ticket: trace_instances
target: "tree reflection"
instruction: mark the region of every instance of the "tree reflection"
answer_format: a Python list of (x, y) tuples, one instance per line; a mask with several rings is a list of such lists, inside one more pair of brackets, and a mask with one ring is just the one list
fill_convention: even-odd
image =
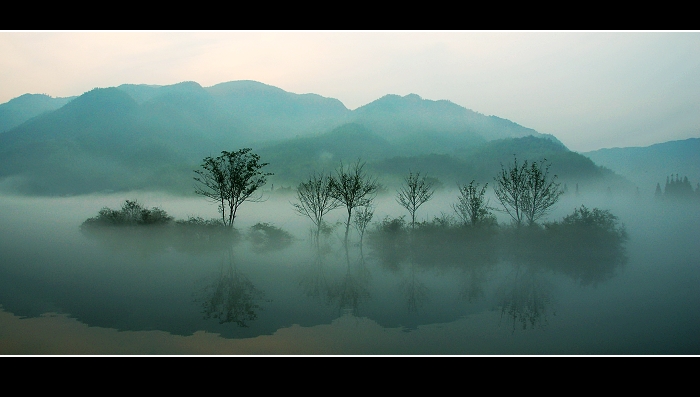
[(558, 274), (563, 274), (584, 285), (594, 285), (612, 278), (618, 269), (627, 262), (625, 243), (628, 237), (624, 225), (619, 224), (617, 218), (608, 211), (597, 209), (590, 210), (583, 206), (559, 222), (546, 223), (543, 227), (537, 225), (518, 229), (509, 229), (502, 233), (502, 254), (504, 259), (536, 266)]
[(609, 279), (613, 277), (618, 269), (627, 263), (625, 243), (628, 237), (625, 227), (619, 223), (618, 218), (608, 211), (595, 208), (591, 210), (582, 205), (560, 222), (547, 224), (545, 229), (541, 262), (545, 266), (555, 272), (564, 274), (584, 285), (594, 285)]
[(402, 218), (386, 218), (371, 231), (369, 241), (373, 254), (382, 266), (396, 273), (403, 267), (407, 267), (409, 276), (401, 282), (401, 290), (408, 299), (409, 311), (416, 311), (421, 303), (428, 299), (428, 288), (416, 279), (417, 271), (431, 269), (441, 272), (460, 272), (464, 280), (464, 288), (460, 295), (471, 302), (484, 295), (484, 285), (488, 275), (498, 262), (498, 228), (493, 223), (482, 223), (475, 225), (466, 225), (458, 223), (448, 216), (443, 215), (428, 222), (417, 223), (415, 229), (409, 229)]
[(505, 319), (512, 320), (513, 333), (519, 327), (523, 330), (544, 327), (547, 323), (547, 315), (551, 308), (552, 298), (552, 286), (546, 282), (542, 274), (532, 267), (521, 263), (513, 263), (509, 273), (503, 279), (497, 293), (498, 305), (501, 310), (501, 320)]
[(330, 289), (329, 283), (327, 279), (325, 265), (327, 252), (314, 240), (312, 249), (313, 251), (313, 258), (312, 263), (307, 272), (301, 275), (299, 283), (306, 296), (317, 299), (319, 299), (326, 303), (330, 303), (329, 293)]
[(593, 285), (611, 279), (618, 269), (626, 263), (627, 259), (624, 243), (628, 240), (626, 230), (609, 211), (597, 209), (590, 210), (583, 205), (561, 221), (549, 223), (542, 226), (534, 225), (518, 228), (505, 229), (501, 233), (500, 253), (504, 263), (512, 265), (512, 270), (502, 283), (499, 292), (499, 304), (502, 316), (512, 319), (514, 330), (518, 324), (524, 329), (545, 325), (552, 300), (552, 293), (550, 285), (546, 280), (545, 272), (564, 275), (584, 285)]
[(167, 226), (155, 226), (151, 227), (133, 226), (124, 226), (116, 227), (99, 225), (86, 228), (81, 228), (81, 233), (87, 237), (97, 241), (108, 250), (121, 253), (126, 252), (146, 258), (165, 253), (172, 243), (171, 227)]
[(392, 218), (386, 217), (376, 225), (374, 229), (368, 232), (368, 242), (374, 256), (382, 267), (393, 272), (399, 272), (401, 264), (407, 257), (408, 249), (408, 232), (406, 228), (406, 223), (403, 216), (398, 218)]
[(407, 278), (405, 278), (401, 284), (401, 289), (407, 299), (407, 303), (408, 311), (415, 314), (421, 306), (428, 300), (428, 289), (425, 284), (416, 279), (416, 266), (414, 261), (410, 259), (409, 268), (409, 274)]
[(172, 231), (172, 236), (171, 243), (176, 251), (186, 253), (198, 253), (221, 252), (231, 248), (232, 244), (238, 243), (241, 239), (240, 233), (237, 229), (226, 226), (220, 221), (215, 219), (206, 220), (200, 217), (190, 217), (186, 220), (177, 221), (175, 226)]
[(224, 251), (240, 240), (239, 232), (235, 229), (227, 227), (215, 220), (205, 220), (199, 217), (191, 217), (186, 220), (180, 220), (168, 225), (140, 226), (114, 226), (92, 225), (88, 227), (81, 227), (81, 232), (89, 238), (97, 240), (110, 250), (135, 252), (147, 257), (167, 252), (171, 248), (178, 252), (199, 254), (204, 253)]
[(341, 312), (345, 309), (349, 311), (355, 316), (359, 316), (359, 305), (370, 298), (368, 286), (370, 278), (370, 274), (365, 264), (362, 256), (356, 261), (351, 261), (348, 245), (344, 245), (347, 268), (345, 274), (339, 279), (329, 284), (329, 292), (328, 296), (330, 301), (335, 303)]
[(464, 267), (461, 273), (461, 288), (459, 294), (460, 298), (466, 300), (471, 303), (476, 301), (484, 297), (484, 287), (487, 280), (487, 276), (492, 269), (492, 267), (482, 266), (476, 266), (472, 263)]
[(227, 251), (222, 259), (219, 272), (214, 281), (202, 289), (199, 300), (202, 302), (204, 319), (214, 318), (218, 320), (220, 324), (229, 323), (234, 323), (241, 327), (248, 327), (247, 322), (255, 320), (258, 312), (261, 308), (258, 303), (264, 296), (263, 292), (257, 289), (249, 279), (238, 270), (233, 258), (233, 248)]
[(314, 243), (312, 248), (313, 252), (312, 264), (309, 269), (300, 279), (299, 285), (307, 296), (318, 299), (326, 304), (338, 307), (340, 313), (347, 312), (358, 317), (361, 304), (369, 299), (370, 295), (368, 286), (371, 278), (371, 274), (366, 264), (360, 249), (358, 248), (359, 254), (357, 258), (351, 258), (349, 245), (343, 244), (342, 252), (331, 252), (328, 246), (324, 247), (318, 243)]

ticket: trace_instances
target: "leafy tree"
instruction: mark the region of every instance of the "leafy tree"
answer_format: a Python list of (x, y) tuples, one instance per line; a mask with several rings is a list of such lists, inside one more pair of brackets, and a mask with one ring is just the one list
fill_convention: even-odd
[(204, 159), (200, 169), (193, 171), (199, 176), (193, 177), (198, 184), (195, 189), (195, 193), (204, 196), (217, 203), (224, 225), (232, 227), (239, 206), (246, 201), (262, 201), (261, 195), (254, 195), (257, 190), (266, 183), (266, 177), (274, 174), (260, 171), (267, 163), (261, 163), (259, 155), (252, 153), (250, 148), (245, 148), (234, 152), (222, 151), (220, 156), (213, 158), (208, 156)]
[(397, 202), (409, 211), (411, 218), (411, 227), (415, 228), (415, 214), (418, 208), (430, 199), (434, 193), (433, 182), (428, 180), (425, 176), (421, 177), (419, 173), (413, 174), (410, 170), (409, 173), (404, 179), (404, 183), (399, 189), (397, 196)]
[(316, 227), (314, 234), (317, 243), (323, 224), (323, 217), (330, 211), (338, 207), (342, 204), (332, 196), (332, 177), (313, 172), (308, 181), (300, 183), (297, 188), (297, 202), (292, 204), (296, 212), (301, 215), (306, 216), (311, 220)]
[(365, 164), (358, 161), (346, 167), (341, 162), (340, 166), (336, 170), (336, 174), (331, 180), (331, 196), (347, 209), (347, 216), (345, 234), (345, 242), (347, 245), (349, 229), (352, 218), (352, 212), (355, 208), (367, 206), (374, 200), (378, 191), (379, 187), (376, 177), (372, 177), (366, 174), (363, 168)]
[(458, 203), (452, 205), (454, 210), (462, 221), (464, 225), (470, 225), (475, 226), (487, 223), (495, 223), (495, 218), (490, 211), (491, 209), (485, 195), (488, 183), (479, 190), (479, 184), (472, 180), (469, 185), (458, 186), (459, 190)]
[(502, 205), (503, 211), (509, 214), (517, 226), (521, 226), (525, 219), (531, 226), (540, 218), (548, 213), (563, 193), (559, 183), (555, 183), (556, 175), (552, 178), (549, 177), (550, 164), (545, 164), (546, 159), (539, 162), (533, 162), (529, 165), (527, 160), (519, 165), (516, 157), (513, 164), (506, 168), (502, 165), (500, 174), (494, 178), (496, 184), (495, 193)]

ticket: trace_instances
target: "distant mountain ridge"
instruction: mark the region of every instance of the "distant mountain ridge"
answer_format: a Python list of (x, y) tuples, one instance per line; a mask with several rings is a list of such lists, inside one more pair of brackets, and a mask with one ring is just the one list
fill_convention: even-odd
[[(403, 96), (387, 95), (355, 110), (349, 110), (339, 100), (314, 94), (295, 94), (259, 82), (243, 80), (203, 87), (194, 81), (164, 86), (123, 84), (117, 87), (97, 88), (73, 98), (65, 98), (62, 107), (56, 99), (28, 98), (22, 112), (15, 112), (3, 119), (0, 112), (0, 125), (16, 123), (21, 114), (26, 120), (0, 134), (0, 179), (11, 179), (19, 191), (40, 194), (76, 194), (107, 190), (158, 189), (190, 191), (192, 170), (199, 165), (203, 157), (243, 147), (253, 147), (267, 161), (284, 169), (276, 174), (291, 181), (315, 168), (361, 157), (378, 165), (384, 160), (399, 157), (415, 159), (431, 155), (447, 156), (456, 161), (463, 161), (478, 148), (491, 142), (532, 137), (535, 141), (527, 141), (530, 148), (543, 146), (539, 142), (552, 142), (547, 150), (570, 152), (554, 136), (542, 134), (508, 120), (475, 112), (445, 100), (436, 101), (426, 100), (415, 94)], [(11, 100), (0, 109), (18, 108), (16, 100)], [(40, 100), (50, 104), (49, 108), (40, 104)]]
[(76, 97), (60, 98), (54, 98), (44, 94), (24, 94), (5, 103), (0, 105), (0, 133), (4, 132), (20, 125), (28, 120), (47, 112), (53, 111), (63, 106)]
[[(487, 140), (530, 135), (545, 136), (536, 131), (494, 116), (486, 116), (445, 100), (436, 101), (426, 100), (415, 94), (403, 96), (387, 95), (352, 111), (346, 108), (339, 100), (314, 94), (294, 94), (273, 86), (254, 81), (243, 80), (217, 84), (206, 88), (195, 82), (184, 82), (165, 86), (124, 84), (114, 88), (126, 93), (141, 107), (150, 108), (157, 113), (159, 107), (169, 106), (172, 111), (182, 111), (185, 104), (189, 117), (213, 119), (211, 128), (232, 129), (224, 123), (239, 124), (236, 133), (242, 135), (243, 140), (260, 141), (283, 139), (303, 134), (321, 133), (350, 122), (362, 124), (381, 133), (385, 138), (392, 140), (427, 132), (448, 135), (458, 134), (476, 139)], [(0, 116), (0, 125), (7, 125), (13, 128), (30, 119), (47, 111), (56, 110), (77, 97), (65, 98), (53, 98), (50, 106), (42, 105), (38, 98), (24, 108), (25, 112), (15, 112), (12, 123), (7, 120), (12, 116)], [(19, 101), (22, 96), (0, 106), (0, 110)], [(557, 139), (549, 134), (548, 139)]]
[(691, 138), (683, 140), (676, 140), (643, 147), (609, 148), (582, 153), (598, 164), (614, 170), (634, 183), (644, 192), (653, 192), (657, 183), (664, 185), (667, 176), (678, 174), (682, 178), (687, 175), (694, 189), (700, 181), (700, 138)]

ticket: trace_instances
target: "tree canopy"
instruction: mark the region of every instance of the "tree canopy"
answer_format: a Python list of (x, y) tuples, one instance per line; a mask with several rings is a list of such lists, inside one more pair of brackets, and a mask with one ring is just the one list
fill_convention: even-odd
[(204, 159), (200, 169), (193, 171), (198, 175), (193, 179), (198, 183), (195, 189), (195, 193), (203, 196), (217, 203), (224, 224), (232, 228), (239, 206), (246, 201), (261, 201), (262, 197), (255, 192), (266, 183), (266, 177), (274, 174), (261, 171), (268, 163), (260, 163), (260, 156), (252, 152), (251, 148), (245, 148), (234, 152), (222, 151), (220, 156), (213, 158), (208, 156)]

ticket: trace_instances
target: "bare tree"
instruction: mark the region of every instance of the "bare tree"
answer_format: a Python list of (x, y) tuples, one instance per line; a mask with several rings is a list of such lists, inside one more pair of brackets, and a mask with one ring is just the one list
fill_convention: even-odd
[(330, 211), (341, 206), (341, 203), (332, 196), (332, 189), (331, 178), (332, 177), (314, 172), (307, 181), (299, 184), (297, 188), (297, 202), (292, 204), (297, 213), (307, 217), (312, 221), (316, 228), (314, 232), (315, 241), (318, 243), (320, 233), (323, 223), (323, 217)]
[(360, 236), (360, 247), (362, 248), (363, 237), (366, 229), (373, 217), (374, 213), (374, 209), (371, 204), (361, 207), (355, 212), (354, 219), (354, 224), (357, 229)]
[(252, 153), (250, 148), (245, 148), (234, 152), (222, 151), (220, 156), (213, 158), (208, 156), (204, 159), (200, 169), (194, 171), (198, 176), (193, 178), (198, 184), (195, 188), (195, 193), (204, 196), (217, 203), (224, 225), (232, 227), (239, 207), (244, 201), (262, 201), (262, 196), (254, 195), (258, 189), (266, 183), (266, 177), (274, 174), (260, 171), (267, 163), (261, 163), (259, 155)]
[(530, 225), (534, 224), (537, 220), (548, 214), (564, 192), (560, 188), (560, 184), (555, 182), (557, 176), (549, 177), (549, 169), (552, 164), (546, 164), (546, 159), (542, 159), (539, 163), (533, 161), (529, 168), (526, 161), (525, 165), (527, 170), (526, 189), (525, 199), (523, 201), (523, 209), (527, 220)]
[(479, 184), (472, 180), (469, 185), (458, 186), (459, 190), (458, 203), (452, 205), (454, 210), (465, 225), (477, 226), (495, 220), (490, 211), (492, 209), (489, 205), (488, 201), (485, 197), (485, 193), (488, 185), (488, 182), (479, 190)]
[(508, 170), (501, 164), (501, 172), (498, 176), (494, 178), (496, 185), (494, 191), (497, 197), (501, 203), (504, 211), (511, 217), (518, 227), (522, 224), (524, 214), (522, 210), (524, 197), (527, 161), (521, 166), (518, 165), (517, 158), (514, 158), (514, 165), (509, 165)]
[(397, 196), (397, 202), (409, 211), (411, 218), (411, 227), (415, 228), (415, 214), (418, 208), (430, 199), (434, 193), (433, 182), (428, 180), (425, 176), (421, 177), (419, 173), (413, 174), (410, 170), (409, 173), (404, 179), (404, 183), (399, 189)]
[(563, 192), (559, 189), (559, 184), (554, 182), (556, 175), (550, 179), (549, 174), (550, 164), (545, 164), (546, 159), (530, 164), (526, 161), (519, 165), (516, 157), (513, 164), (506, 168), (502, 166), (501, 173), (495, 178), (496, 184), (495, 193), (502, 205), (504, 211), (509, 214), (517, 226), (521, 226), (525, 219), (530, 225), (534, 224), (537, 220), (548, 213), (556, 203)]
[(345, 243), (347, 246), (349, 229), (352, 218), (352, 211), (356, 208), (369, 205), (374, 199), (378, 191), (379, 187), (376, 177), (372, 177), (367, 175), (363, 168), (365, 164), (358, 161), (346, 168), (341, 162), (340, 166), (336, 170), (336, 175), (331, 180), (331, 195), (347, 209), (347, 216), (345, 234)]

